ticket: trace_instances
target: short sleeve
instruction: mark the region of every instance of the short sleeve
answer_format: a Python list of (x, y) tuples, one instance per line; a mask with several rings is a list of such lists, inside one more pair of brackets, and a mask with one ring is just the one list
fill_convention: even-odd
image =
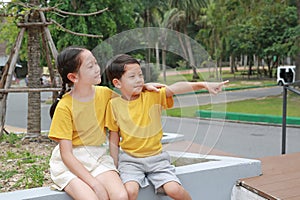
[(105, 122), (105, 126), (111, 131), (113, 131), (118, 132), (119, 130), (118, 123), (117, 125), (116, 119), (112, 106), (112, 100), (110, 100), (107, 105), (106, 111)]
[(72, 121), (72, 115), (70, 111), (66, 108), (62, 107), (58, 105), (54, 113), (53, 119), (52, 120), (48, 137), (53, 140), (57, 141), (61, 139), (73, 140), (72, 139), (73, 132)]

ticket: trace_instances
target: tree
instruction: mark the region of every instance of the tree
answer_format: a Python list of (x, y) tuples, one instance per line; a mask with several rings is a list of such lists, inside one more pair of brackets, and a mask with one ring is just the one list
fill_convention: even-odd
[[(28, 57), (28, 88), (34, 88), (41, 87), (40, 79), (41, 75), (40, 55), (41, 55), (40, 42), (41, 27), (34, 27), (32, 26), (27, 28), (28, 36), (28, 46), (27, 44), (28, 50), (27, 49)], [(41, 97), (40, 92), (28, 92), (28, 105), (27, 128), (27, 136), (36, 136), (40, 134), (41, 130), (41, 105), (40, 101)], [(28, 22), (40, 22), (40, 13), (36, 10), (32, 10), (31, 14), (28, 15)], [(30, 0), (30, 4), (35, 6), (39, 6), (39, 0)]]
[[(170, 0), (170, 3), (171, 7), (178, 8), (179, 11), (184, 12), (185, 17), (179, 22), (178, 21), (177, 30), (184, 33), (185, 35), (189, 35), (188, 27), (194, 22), (197, 21), (199, 14), (200, 9), (207, 6), (207, 4), (206, 0), (188, 0), (184, 1), (178, 0)], [(193, 71), (193, 79), (198, 79), (200, 78), (196, 70), (195, 62), (191, 46), (189, 39), (184, 40), (184, 41), (189, 59), (189, 65), (192, 67)]]
[[(27, 29), (28, 35), (27, 51), (28, 67), (28, 84), (29, 90), (28, 97), (28, 113), (27, 132), (27, 136), (35, 136), (40, 135), (41, 129), (41, 113), (40, 92), (33, 92), (30, 89), (42, 87), (41, 86), (40, 78), (41, 74), (41, 50), (40, 45), (44, 43), (45, 50), (48, 51), (49, 50), (47, 44), (51, 43), (50, 48), (55, 59), (57, 54), (55, 46), (52, 41), (49, 30), (44, 27), (51, 23), (46, 21), (43, 11), (48, 11), (53, 9), (60, 12), (62, 12), (56, 8), (42, 8), (42, 5), (40, 5), (39, 0), (30, 0), (29, 4), (16, 3), (22, 8), (24, 12), (21, 16), (20, 20), (16, 19), (16, 23), (19, 27), (23, 27), (22, 30)], [(50, 72), (51, 58), (48, 56), (49, 52), (46, 52), (46, 57)], [(88, 34), (79, 34), (85, 36)], [(66, 11), (64, 14), (68, 14)], [(11, 50), (15, 52), (15, 49)], [(44, 30), (42, 35), (42, 30)], [(20, 12), (19, 10), (16, 12)], [(2, 78), (1, 81), (2, 84)]]
[(47, 14), (47, 18), (53, 20), (66, 29), (76, 32), (101, 36), (102, 37), (87, 37), (83, 35), (66, 34), (66, 30), (60, 27), (54, 26), (50, 27), (53, 39), (59, 50), (71, 45), (83, 46), (91, 50), (93, 49), (104, 40), (112, 36), (125, 30), (135, 28), (136, 26), (135, 20), (136, 16), (135, 10), (135, 5), (131, 2), (119, 0), (109, 1), (111, 0), (83, 1), (66, 1), (62, 4), (60, 0), (51, 0), (48, 5), (64, 11), (78, 14), (83, 13), (92, 13), (101, 10), (108, 9), (100, 15), (81, 16), (66, 14), (59, 14), (52, 12)]

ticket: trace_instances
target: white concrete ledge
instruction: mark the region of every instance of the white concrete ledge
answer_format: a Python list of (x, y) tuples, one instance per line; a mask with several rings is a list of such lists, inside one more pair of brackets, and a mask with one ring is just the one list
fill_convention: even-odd
[[(212, 155), (205, 156), (193, 153), (175, 152), (171, 150), (170, 155), (174, 158), (183, 158), (186, 160), (195, 160), (199, 159), (203, 162), (176, 167), (176, 173), (180, 179), (185, 189), (189, 192), (193, 199), (226, 200), (231, 200), (231, 193), (234, 186), (239, 179), (261, 175), (261, 162), (258, 160), (221, 156), (210, 156)], [(5, 193), (0, 193), (0, 200), (29, 200), (27, 199), (36, 200), (69, 200), (71, 199), (65, 192), (53, 191), (46, 187), (38, 188)], [(142, 188), (139, 194), (138, 200), (170, 200), (170, 198), (165, 196), (155, 195), (154, 192), (153, 187)]]

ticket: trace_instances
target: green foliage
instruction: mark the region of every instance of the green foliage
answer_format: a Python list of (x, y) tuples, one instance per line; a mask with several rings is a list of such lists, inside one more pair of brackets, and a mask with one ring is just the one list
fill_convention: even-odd
[(25, 184), (25, 188), (29, 188), (40, 187), (43, 185), (44, 179), (44, 175), (43, 173), (45, 169), (45, 167), (36, 165), (32, 165), (27, 169), (25, 170), (24, 177), (18, 182), (24, 182)]
[(16, 170), (8, 170), (6, 171), (0, 171), (0, 179), (2, 179), (6, 180), (12, 177), (19, 172)]
[(49, 3), (50, 6), (55, 6), (59, 9), (64, 11), (76, 13), (90, 13), (98, 11), (103, 9), (108, 8), (108, 10), (98, 15), (81, 17), (68, 15), (64, 17), (59, 16), (54, 13), (49, 13), (46, 17), (53, 19), (64, 27), (74, 32), (97, 35), (102, 35), (102, 38), (92, 38), (81, 36), (75, 36), (62, 30), (57, 30), (56, 27), (52, 27), (51, 30), (52, 36), (59, 50), (68, 46), (73, 45), (80, 46), (84, 46), (90, 49), (94, 48), (104, 40), (124, 30), (131, 29), (135, 27), (134, 16), (134, 4), (126, 1), (117, 0), (113, 1), (106, 0), (92, 1), (66, 1), (63, 3), (59, 3), (62, 2), (58, 0), (54, 0)]
[(21, 140), (23, 136), (22, 134), (17, 134), (12, 133), (8, 134), (3, 134), (0, 139), (0, 142), (7, 142), (12, 145)]
[[(39, 187), (43, 186), (44, 180), (44, 171), (49, 169), (47, 168), (49, 168), (48, 162), (50, 155), (45, 157), (46, 156), (38, 156), (28, 151), (18, 151), (16, 152), (8, 151), (7, 150), (6, 155), (2, 155), (1, 154), (0, 159), (4, 166), (5, 165), (11, 162), (15, 163), (16, 169), (3, 171), (0, 172), (0, 176), (1, 180), (6, 180), (11, 178), (17, 174), (23, 173), (22, 174), (22, 176), (17, 179), (17, 180), (12, 187), (19, 187), (21, 186), (28, 189), (28, 188)], [(38, 160), (40, 164), (35, 164)]]

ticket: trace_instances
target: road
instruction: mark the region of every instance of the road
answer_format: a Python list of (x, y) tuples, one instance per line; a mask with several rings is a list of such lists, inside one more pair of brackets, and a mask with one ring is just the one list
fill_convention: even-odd
[[(276, 155), (281, 154), (281, 134), (282, 130), (280, 126), (263, 125), (259, 125), (243, 123), (234, 123), (222, 121), (212, 121), (200, 119), (187, 119), (168, 117), (163, 118), (163, 128), (165, 132), (176, 132), (184, 135), (186, 140), (194, 142), (208, 147), (226, 152), (239, 156), (254, 158)], [(224, 92), (216, 96), (211, 96), (208, 94), (203, 94), (179, 96), (175, 98), (175, 106), (187, 106), (192, 105), (234, 101), (255, 98), (261, 98), (266, 96), (279, 95), (282, 91), (281, 87), (264, 88)], [(8, 95), (8, 101), (6, 119), (6, 125), (8, 125), (22, 128), (26, 128), (27, 124), (27, 93), (12, 93)], [(287, 128), (287, 153), (300, 152), (300, 128)], [(51, 121), (48, 113), (50, 105), (42, 103), (41, 114), (41, 124), (42, 130), (49, 130)], [(48, 91), (41, 94), (43, 100), (47, 99), (52, 95)]]

